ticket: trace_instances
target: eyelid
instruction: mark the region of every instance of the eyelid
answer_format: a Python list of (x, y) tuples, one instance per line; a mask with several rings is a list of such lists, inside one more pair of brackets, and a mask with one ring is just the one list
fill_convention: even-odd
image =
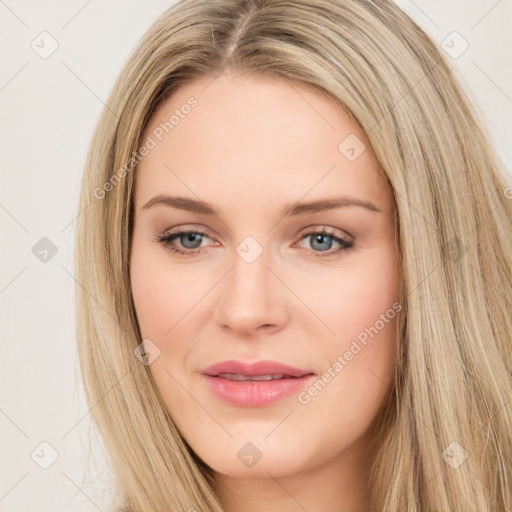
[(165, 229), (159, 236), (162, 237), (170, 236), (176, 234), (180, 234), (184, 232), (191, 232), (200, 234), (207, 237), (212, 240), (215, 240), (215, 238), (208, 229), (201, 226), (191, 225), (180, 225), (172, 228)]
[(317, 232), (320, 233), (324, 232), (334, 236), (338, 236), (342, 238), (347, 239), (347, 241), (353, 241), (356, 239), (351, 234), (346, 231), (336, 228), (325, 225), (314, 224), (300, 230), (298, 236), (302, 236)]

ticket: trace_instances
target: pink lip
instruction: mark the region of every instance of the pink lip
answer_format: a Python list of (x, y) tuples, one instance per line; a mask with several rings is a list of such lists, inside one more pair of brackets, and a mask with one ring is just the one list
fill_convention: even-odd
[[(231, 404), (243, 407), (262, 407), (276, 402), (289, 395), (300, 391), (314, 376), (313, 372), (308, 371), (271, 361), (261, 361), (251, 364), (238, 361), (225, 361), (206, 368), (203, 372), (211, 390), (222, 399)], [(238, 381), (217, 377), (222, 373), (236, 373), (248, 376), (254, 376), (270, 374), (282, 374), (292, 377), (267, 381)]]
[(236, 373), (248, 376), (254, 376), (272, 374), (282, 374), (294, 377), (301, 377), (305, 375), (311, 374), (314, 372), (297, 368), (277, 362), (266, 360), (260, 361), (253, 363), (246, 363), (241, 361), (229, 360), (215, 364), (204, 369), (202, 373), (208, 375), (215, 376), (221, 373)]

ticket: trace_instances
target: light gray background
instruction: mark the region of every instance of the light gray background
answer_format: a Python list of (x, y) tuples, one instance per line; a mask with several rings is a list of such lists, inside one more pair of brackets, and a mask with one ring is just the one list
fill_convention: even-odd
[[(0, 44), (2, 55), (0, 73), (0, 214), (2, 263), (0, 268), (1, 360), (0, 430), (1, 438), (0, 511), (20, 512), (43, 511), (107, 512), (110, 498), (109, 473), (104, 463), (101, 441), (92, 434), (93, 456), (89, 457), (89, 417), (80, 382), (75, 340), (73, 244), (80, 180), (92, 131), (119, 71), (147, 28), (172, 2), (168, 0), (107, 0), (0, 1)], [(470, 45), (458, 59), (447, 58), (484, 115), (489, 131), (509, 172), (512, 164), (508, 148), (512, 128), (511, 0), (444, 1), (440, 0), (398, 0), (399, 4), (440, 44), (456, 30)], [(49, 32), (59, 45), (53, 54), (44, 60), (30, 46), (43, 30)], [(31, 250), (42, 237), (48, 237), (59, 251), (45, 263), (39, 260)], [(41, 442), (49, 443), (59, 456), (46, 470), (37, 464), (51, 459), (51, 450)]]

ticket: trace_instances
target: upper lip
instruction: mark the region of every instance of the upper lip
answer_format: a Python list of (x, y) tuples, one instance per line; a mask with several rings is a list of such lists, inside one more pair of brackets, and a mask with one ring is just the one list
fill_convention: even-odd
[(303, 377), (301, 376), (312, 374), (313, 372), (294, 367), (274, 361), (266, 360), (258, 361), (253, 363), (249, 363), (233, 360), (228, 360), (217, 363), (204, 369), (202, 373), (206, 375), (215, 376), (224, 373), (233, 373), (251, 377), (273, 374), (282, 374), (293, 377)]

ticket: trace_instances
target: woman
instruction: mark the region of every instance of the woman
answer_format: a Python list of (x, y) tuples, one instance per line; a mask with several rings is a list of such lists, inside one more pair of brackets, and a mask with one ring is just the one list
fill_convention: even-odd
[(509, 179), (438, 49), (410, 18), (389, 0), (205, 1), (183, 0), (171, 7), (150, 29), (120, 75), (93, 138), (84, 175), (76, 246), (79, 352), (88, 400), (116, 472), (123, 511), (321, 510), (326, 511), (505, 511), (511, 508), (512, 413), (509, 401), (512, 394), (512, 211)]

